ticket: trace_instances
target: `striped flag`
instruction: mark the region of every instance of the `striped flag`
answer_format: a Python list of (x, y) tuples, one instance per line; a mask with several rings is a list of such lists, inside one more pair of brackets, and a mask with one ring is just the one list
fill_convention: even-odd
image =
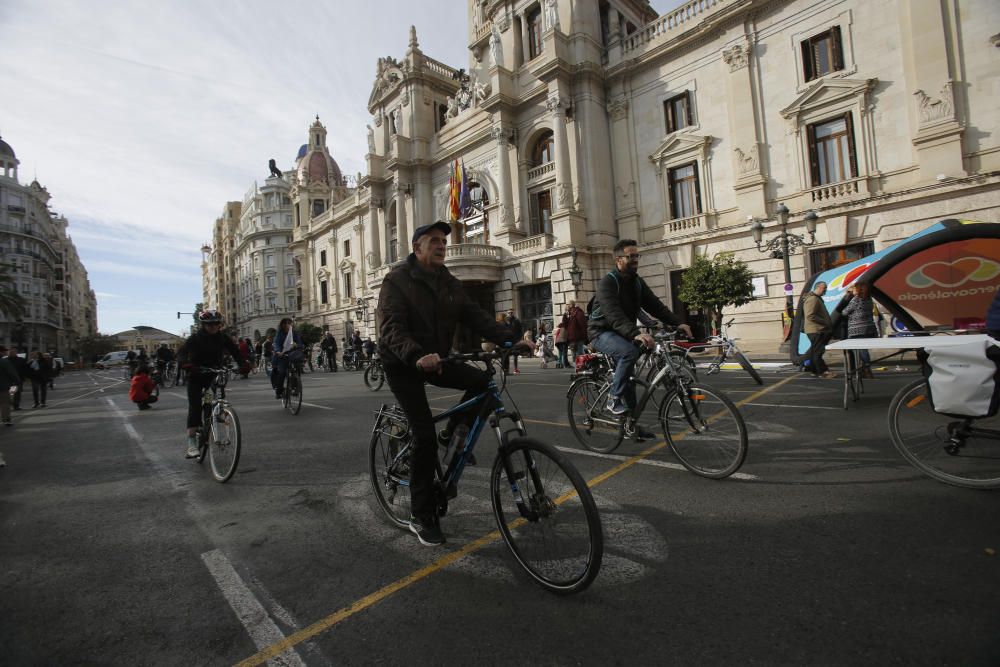
[(449, 183), (449, 205), (448, 207), (449, 221), (454, 222), (458, 220), (460, 216), (460, 202), (461, 176), (459, 172), (459, 166), (457, 158), (453, 164), (452, 171)]
[(471, 202), (468, 182), (468, 178), (463, 159), (461, 165), (461, 172), (459, 206), (461, 216), (467, 216), (469, 207), (471, 206)]

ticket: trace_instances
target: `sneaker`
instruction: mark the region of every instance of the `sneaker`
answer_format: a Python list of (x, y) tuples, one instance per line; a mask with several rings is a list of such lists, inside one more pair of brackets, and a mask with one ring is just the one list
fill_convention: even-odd
[(643, 427), (641, 424), (634, 424), (633, 431), (633, 436), (636, 441), (639, 442), (646, 440), (651, 440), (657, 438), (656, 434)]
[(197, 458), (200, 453), (198, 445), (197, 439), (193, 437), (189, 437), (187, 443), (186, 458)]
[(281, 390), (276, 390), (275, 393), (275, 400), (279, 400), (283, 399), (283, 391)]
[(614, 415), (621, 415), (627, 413), (627, 407), (624, 401), (619, 397), (609, 397), (606, 406), (607, 411)]
[(422, 545), (427, 546), (438, 546), (445, 543), (445, 539), (436, 520), (432, 519), (427, 521), (421, 520), (411, 516), (409, 523), (410, 531), (415, 534)]
[(820, 375), (820, 377), (829, 379), (838, 378), (837, 374), (830, 371), (826, 371)]
[(141, 404), (138, 404), (138, 409), (141, 411), (151, 409), (151, 406), (148, 404), (139, 403)]

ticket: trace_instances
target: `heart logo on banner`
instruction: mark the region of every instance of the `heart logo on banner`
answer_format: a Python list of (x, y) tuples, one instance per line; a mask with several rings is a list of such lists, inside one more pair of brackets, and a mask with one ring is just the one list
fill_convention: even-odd
[(1000, 273), (1000, 266), (995, 262), (978, 257), (964, 257), (950, 262), (936, 261), (925, 264), (907, 277), (907, 283), (911, 286), (917, 288), (924, 288), (933, 285), (949, 288), (957, 287), (967, 282), (971, 279), (978, 282), (991, 279)]

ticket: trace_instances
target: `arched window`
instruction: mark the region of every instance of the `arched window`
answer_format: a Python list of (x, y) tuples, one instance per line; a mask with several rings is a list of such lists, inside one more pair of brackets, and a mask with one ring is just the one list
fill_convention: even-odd
[(485, 188), (475, 181), (471, 181), (468, 185), (469, 199), (463, 218), (464, 226), (460, 226), (460, 243), (477, 243), (484, 244), (488, 242), (488, 230), (486, 210), (490, 203), (488, 193)]
[(539, 166), (553, 161), (554, 157), (554, 152), (553, 135), (552, 131), (546, 131), (536, 142), (532, 151), (532, 160), (533, 166)]

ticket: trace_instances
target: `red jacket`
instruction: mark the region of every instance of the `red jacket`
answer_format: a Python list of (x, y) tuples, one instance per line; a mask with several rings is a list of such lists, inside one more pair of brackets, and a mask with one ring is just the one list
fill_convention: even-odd
[(132, 402), (139, 402), (146, 401), (150, 396), (155, 387), (155, 383), (148, 374), (138, 373), (132, 378), (129, 394), (129, 397)]

